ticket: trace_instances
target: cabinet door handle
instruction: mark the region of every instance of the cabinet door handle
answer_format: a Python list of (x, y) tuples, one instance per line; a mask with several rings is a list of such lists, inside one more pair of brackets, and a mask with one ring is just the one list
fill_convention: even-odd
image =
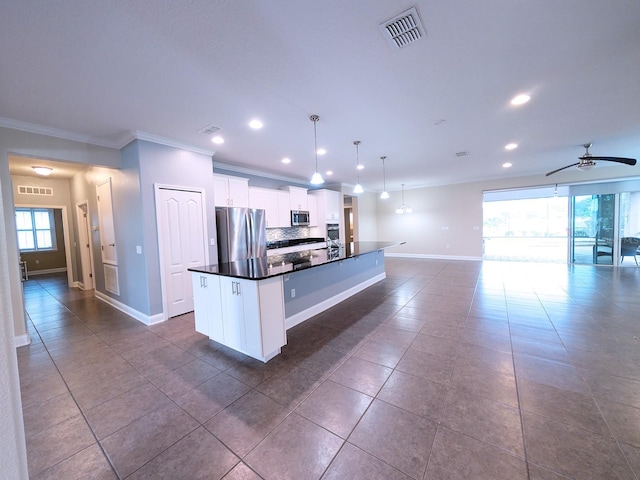
[(236, 291), (238, 296), (240, 296), (241, 295), (240, 282), (237, 282)]
[(232, 295), (236, 295), (236, 282), (234, 281), (232, 281)]

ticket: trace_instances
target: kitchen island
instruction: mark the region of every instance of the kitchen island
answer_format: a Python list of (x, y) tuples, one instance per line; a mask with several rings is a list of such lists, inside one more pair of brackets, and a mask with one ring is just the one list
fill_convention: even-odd
[(194, 294), (196, 330), (217, 342), (264, 362), (279, 354), (282, 346), (286, 344), (286, 330), (331, 307), (385, 278), (384, 261), (384, 249), (400, 245), (405, 242), (354, 242), (337, 248), (319, 249), (191, 268)]

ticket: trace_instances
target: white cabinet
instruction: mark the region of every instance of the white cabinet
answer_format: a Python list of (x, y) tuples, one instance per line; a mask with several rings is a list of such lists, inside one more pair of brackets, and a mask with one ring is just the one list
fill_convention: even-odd
[[(310, 221), (309, 226), (312, 227), (316, 227), (319, 225), (318, 210), (318, 206), (317, 197), (309, 194), (307, 197), (308, 208)], [(322, 223), (324, 223), (324, 219), (322, 219)]]
[(279, 219), (279, 227), (291, 227), (291, 210), (290, 195), (288, 191), (281, 190), (277, 192)]
[[(291, 223), (289, 209), (289, 193), (267, 188), (249, 187), (249, 207), (254, 208), (260, 208), (264, 209), (267, 222), (267, 228), (291, 227)], [(280, 211), (279, 200), (280, 193), (284, 193), (286, 197), (287, 206), (285, 214)]]
[(290, 210), (301, 210), (305, 211), (308, 210), (307, 193), (307, 189), (299, 187), (290, 186), (286, 186), (281, 189), (289, 192), (290, 200)]
[(261, 329), (258, 321), (259, 315), (258, 287), (256, 281), (248, 281), (227, 277), (220, 277), (220, 295), (222, 302), (222, 320), (224, 335), (224, 344), (236, 350), (241, 351), (255, 357), (262, 355), (261, 338), (260, 340)]
[(224, 339), (222, 326), (222, 322), (219, 321), (222, 317), (221, 303), (219, 298), (220, 284), (218, 276), (192, 272), (192, 277), (194, 300), (195, 330), (207, 336), (213, 340), (222, 343)]
[(331, 190), (321, 189), (310, 192), (310, 195), (316, 196), (317, 202), (317, 206), (319, 221), (319, 223), (324, 223), (328, 221), (333, 222), (338, 222), (340, 218), (340, 192), (333, 191)]
[(237, 177), (215, 174), (213, 174), (214, 186), (214, 202), (215, 206), (230, 207), (249, 207), (249, 194), (248, 179)]
[(279, 353), (281, 348), (286, 342), (283, 285), (281, 276), (256, 281), (192, 272), (194, 291), (196, 330), (216, 341), (259, 360), (266, 361)]

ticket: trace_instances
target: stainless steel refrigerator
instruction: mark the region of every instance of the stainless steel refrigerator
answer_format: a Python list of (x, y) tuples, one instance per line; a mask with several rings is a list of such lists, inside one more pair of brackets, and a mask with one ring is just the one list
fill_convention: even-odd
[(226, 263), (266, 256), (266, 224), (265, 211), (261, 209), (255, 209), (235, 207), (216, 207), (216, 217), (218, 244), (218, 263)]

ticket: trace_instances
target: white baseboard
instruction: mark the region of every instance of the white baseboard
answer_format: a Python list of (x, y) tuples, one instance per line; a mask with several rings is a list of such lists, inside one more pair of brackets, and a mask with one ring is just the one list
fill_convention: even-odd
[(108, 296), (103, 293), (96, 290), (95, 295), (97, 298), (132, 317), (144, 324), (148, 326), (163, 322), (165, 317), (162, 313), (153, 315), (146, 315)]
[(14, 337), (14, 344), (16, 348), (28, 345), (32, 342), (28, 334), (24, 334), (22, 335), (18, 335)]
[(290, 317), (285, 318), (285, 328), (289, 329), (318, 314), (332, 307), (354, 295), (374, 284), (386, 278), (386, 273), (383, 272), (365, 281), (319, 303)]
[(476, 261), (481, 261), (484, 259), (482, 257), (468, 256), (459, 256), (441, 255), (419, 254), (395, 253), (389, 253), (385, 252), (385, 257), (391, 257), (412, 258), (435, 259), (453, 260)]
[(65, 267), (59, 267), (61, 268), (57, 268), (38, 270), (29, 270), (28, 273), (29, 277), (33, 276), (50, 274), (67, 272), (67, 268)]

